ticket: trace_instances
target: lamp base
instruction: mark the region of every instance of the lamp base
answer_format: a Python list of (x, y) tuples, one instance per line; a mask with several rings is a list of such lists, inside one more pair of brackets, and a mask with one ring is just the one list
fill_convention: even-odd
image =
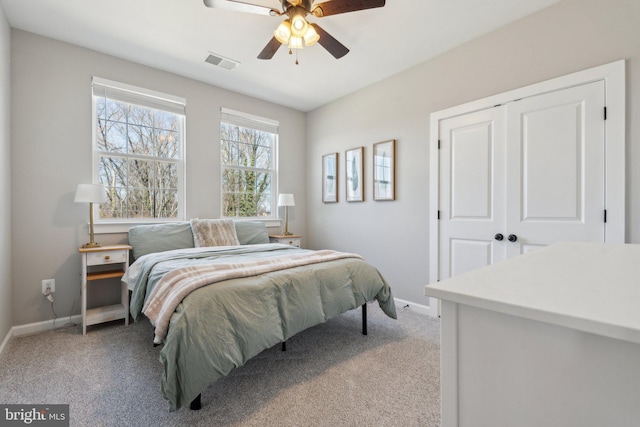
[(83, 245), (82, 244), (82, 248), (94, 248), (103, 246), (99, 243), (95, 243), (96, 242), (92, 243), (87, 243)]
[(286, 235), (292, 235), (294, 234), (288, 231), (287, 231), (283, 234)]

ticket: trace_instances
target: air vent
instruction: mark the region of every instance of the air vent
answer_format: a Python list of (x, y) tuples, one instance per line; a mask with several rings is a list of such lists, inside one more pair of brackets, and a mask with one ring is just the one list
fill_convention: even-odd
[(231, 70), (237, 67), (240, 63), (237, 61), (209, 52), (209, 56), (205, 59), (205, 63), (206, 62), (228, 70)]

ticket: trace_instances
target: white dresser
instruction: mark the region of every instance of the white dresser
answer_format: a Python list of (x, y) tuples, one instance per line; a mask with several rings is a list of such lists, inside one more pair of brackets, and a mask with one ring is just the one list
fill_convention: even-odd
[(468, 273), (426, 286), (424, 294), (441, 299), (441, 370), (442, 426), (594, 427), (611, 426), (637, 426), (640, 421), (640, 245), (585, 243), (559, 243)]

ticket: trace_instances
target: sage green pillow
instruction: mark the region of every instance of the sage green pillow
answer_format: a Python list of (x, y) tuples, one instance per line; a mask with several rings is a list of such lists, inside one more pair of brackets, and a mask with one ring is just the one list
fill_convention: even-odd
[(149, 253), (160, 252), (177, 249), (194, 248), (194, 241), (192, 232), (190, 222), (174, 222), (170, 223), (132, 226), (129, 230), (129, 243), (133, 248), (133, 258), (138, 258)]
[(260, 221), (236, 221), (235, 224), (236, 232), (240, 245), (262, 244), (270, 242), (268, 232), (264, 223)]

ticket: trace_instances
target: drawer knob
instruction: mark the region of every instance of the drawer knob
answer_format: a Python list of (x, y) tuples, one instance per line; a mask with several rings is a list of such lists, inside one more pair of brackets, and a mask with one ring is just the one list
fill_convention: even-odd
[(110, 258), (111, 257), (107, 255), (103, 258), (106, 260), (109, 260)]

